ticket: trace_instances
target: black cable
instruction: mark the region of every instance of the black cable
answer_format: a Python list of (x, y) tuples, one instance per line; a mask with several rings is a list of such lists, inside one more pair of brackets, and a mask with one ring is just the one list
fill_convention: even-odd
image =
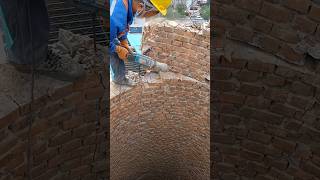
[(34, 119), (34, 108), (33, 110), (34, 102), (34, 94), (35, 74), (35, 60), (33, 42), (33, 38), (31, 20), (30, 9), (30, 5), (27, 0), (26, 0), (27, 4), (26, 5), (28, 21), (30, 37), (31, 49), (32, 64), (31, 71), (32, 75), (31, 86), (30, 99), (31, 97), (30, 110), (31, 112), (30, 117), (28, 123), (27, 146), (27, 176), (28, 180), (32, 180), (32, 176), (31, 172), (32, 168), (32, 155), (31, 136), (31, 132), (32, 126)]

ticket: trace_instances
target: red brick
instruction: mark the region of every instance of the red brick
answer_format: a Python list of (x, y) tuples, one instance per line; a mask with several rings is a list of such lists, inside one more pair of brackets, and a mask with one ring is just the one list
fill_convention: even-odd
[(243, 10), (241, 10), (238, 8), (230, 6), (222, 6), (218, 7), (218, 16), (228, 20), (234, 23), (241, 24), (245, 23), (247, 19), (247, 17), (249, 13)]
[(219, 97), (218, 97), (220, 101), (221, 102), (230, 103), (239, 104), (243, 104), (244, 100), (245, 100), (245, 96), (244, 95), (236, 94), (229, 94), (223, 93), (222, 95), (221, 93)]
[(273, 71), (275, 67), (275, 65), (267, 63), (257, 62), (249, 62), (248, 65), (248, 70), (256, 71), (261, 72), (273, 72)]
[(293, 93), (304, 96), (312, 96), (313, 94), (313, 87), (309, 85), (296, 81), (291, 84), (291, 88), (290, 88)]
[(61, 152), (59, 153), (65, 153), (70, 151), (71, 150), (76, 149), (81, 146), (81, 140), (79, 139), (75, 139), (71, 141), (63, 144), (61, 147), (59, 151)]
[(230, 144), (234, 144), (235, 140), (232, 136), (215, 134), (213, 135), (213, 139), (215, 143)]
[(320, 22), (320, 6), (315, 4), (314, 5), (313, 3), (308, 16), (312, 19), (318, 22)]
[(244, 83), (242, 84), (241, 85), (239, 91), (244, 94), (248, 95), (257, 96), (263, 93), (264, 89), (262, 86), (259, 86), (251, 84)]
[(250, 151), (242, 150), (240, 152), (241, 155), (239, 155), (245, 159), (254, 161), (258, 161), (258, 162), (263, 160), (263, 154), (258, 153)]
[(298, 64), (302, 64), (304, 59), (304, 55), (297, 52), (289, 46), (287, 45), (282, 45), (280, 49), (279, 55), (285, 59), (287, 61), (291, 63)]
[(252, 30), (244, 27), (237, 26), (235, 27), (229, 32), (231, 40), (232, 39), (233, 39), (245, 42), (251, 42), (253, 37), (253, 35), (254, 35)]
[(286, 153), (291, 153), (295, 150), (296, 144), (295, 142), (288, 141), (284, 139), (276, 138), (275, 137), (272, 141), (273, 146), (281, 150)]
[(279, 50), (280, 46), (280, 44), (281, 42), (277, 39), (267, 36), (262, 36), (259, 40), (259, 47), (268, 52), (273, 53), (277, 52)]
[(230, 81), (214, 81), (213, 84), (213, 90), (223, 91), (226, 92), (231, 91), (235, 89), (237, 85), (234, 82)]
[(307, 13), (308, 10), (311, 3), (311, 1), (309, 0), (285, 0), (284, 2), (285, 6), (286, 6), (291, 9), (295, 10), (301, 13)]
[(266, 76), (264, 80), (262, 81), (266, 84), (270, 86), (283, 86), (285, 83), (285, 79), (279, 76), (271, 75), (267, 75), (269, 76)]
[(232, 75), (232, 71), (230, 69), (222, 68), (215, 68), (217, 69), (213, 69), (213, 79), (218, 80), (225, 80), (230, 79), (231, 75)]
[(252, 24), (252, 26), (254, 29), (264, 33), (269, 33), (271, 30), (272, 26), (272, 22), (271, 22), (264, 18), (259, 16), (257, 16), (253, 19)]
[(260, 75), (260, 73), (259, 72), (251, 71), (241, 70), (243, 71), (239, 72), (238, 77), (240, 81), (249, 82), (253, 82), (257, 81)]
[(272, 36), (274, 37), (282, 40), (289, 43), (298, 43), (300, 40), (298, 35), (297, 32), (291, 29), (287, 28), (283, 28), (279, 26), (273, 26), (271, 33)]
[(283, 104), (277, 103), (275, 103), (271, 105), (270, 110), (275, 113), (283, 115), (289, 117), (293, 117), (295, 113), (297, 110), (293, 108)]
[(260, 13), (264, 16), (274, 21), (279, 22), (285, 23), (291, 20), (292, 15), (289, 10), (286, 9), (280, 6), (269, 3), (264, 2), (261, 10)]
[(320, 178), (320, 167), (316, 165), (311, 162), (302, 162), (301, 164), (301, 168), (307, 172), (308, 172), (317, 177), (318, 178)]
[(303, 16), (296, 16), (294, 22), (294, 28), (300, 31), (305, 33), (312, 34), (316, 31), (317, 26), (317, 22), (316, 24), (315, 22), (310, 20)]
[(262, 1), (260, 0), (236, 0), (235, 3), (238, 7), (254, 12), (257, 12), (255, 13), (259, 12), (261, 5)]
[(268, 144), (270, 142), (271, 138), (271, 136), (266, 134), (253, 131), (249, 131), (248, 138), (248, 139), (252, 139), (251, 140), (266, 144)]
[(264, 97), (248, 96), (247, 96), (245, 104), (247, 104), (249, 106), (260, 109), (265, 109), (269, 107), (271, 103), (271, 100), (263, 98)]
[(235, 58), (233, 58), (229, 61), (223, 57), (221, 59), (221, 66), (223, 67), (227, 67), (231, 68), (240, 69), (244, 68), (245, 64), (246, 66), (247, 61), (243, 59)]
[(49, 146), (55, 146), (60, 145), (71, 140), (71, 138), (72, 136), (70, 131), (69, 131), (67, 132), (66, 132), (62, 134), (57, 135), (53, 138), (50, 141)]

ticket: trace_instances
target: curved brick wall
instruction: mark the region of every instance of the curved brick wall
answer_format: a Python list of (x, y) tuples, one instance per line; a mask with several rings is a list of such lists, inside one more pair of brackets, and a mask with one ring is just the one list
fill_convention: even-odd
[(316, 49), (309, 48), (301, 49), (298, 45), (306, 45), (305, 42), (315, 45), (319, 43), (319, 6), (316, 1), (303, 0), (285, 1), (277, 1), (261, 0), (255, 1), (247, 0), (225, 1), (218, 0), (213, 2), (214, 15), (213, 22), (217, 36), (213, 41), (215, 49), (212, 80), (213, 98), (213, 136), (212, 140), (213, 146), (211, 153), (213, 158), (214, 178), (223, 180), (232, 179), (252, 179), (257, 180), (286, 179), (294, 180), (303, 179), (314, 180), (320, 178), (320, 148), (319, 144), (320, 130), (319, 126), (320, 68)]
[(206, 80), (204, 79), (209, 76), (210, 72), (210, 29), (208, 28), (197, 29), (193, 27), (187, 27), (187, 23), (174, 22), (165, 20), (161, 22), (151, 22), (144, 27), (143, 45), (142, 49), (145, 49), (151, 46), (152, 50), (148, 55), (158, 61), (166, 63), (171, 67), (171, 71), (177, 72), (189, 77), (196, 79), (202, 82)]
[[(106, 137), (107, 129), (106, 108), (96, 109), (96, 104), (100, 102), (101, 108), (106, 106), (103, 100), (104, 94), (104, 90), (101, 85), (97, 74), (92, 74), (85, 79), (72, 83), (66, 83), (47, 78), (41, 77), (36, 77), (35, 95), (36, 99), (34, 108), (35, 112), (35, 120), (33, 124), (31, 132), (32, 136), (32, 150), (33, 154), (32, 161), (32, 177), (34, 180), (55, 179), (95, 179), (106, 178), (107, 174)], [(28, 130), (27, 121), (30, 116), (30, 76), (25, 74), (18, 74), (12, 67), (1, 65), (1, 82), (7, 82), (1, 85), (1, 90), (5, 90), (2, 85), (10, 85), (13, 81), (12, 87), (9, 87), (10, 91), (4, 92), (11, 95), (4, 95), (2, 91), (0, 94), (1, 103), (0, 112), (0, 179), (26, 179), (27, 158), (26, 154), (27, 150), (27, 132)], [(96, 132), (96, 126), (97, 114), (99, 113), (101, 124)], [(10, 80), (4, 81), (5, 76), (14, 77)]]
[(111, 147), (110, 151), (111, 175), (111, 179), (182, 179), (209, 179), (209, 135), (209, 89), (207, 84), (200, 83), (192, 79), (178, 78), (169, 74), (170, 78), (163, 77), (158, 80), (140, 85), (121, 94), (121, 96), (114, 96), (111, 100), (111, 116), (110, 127)]

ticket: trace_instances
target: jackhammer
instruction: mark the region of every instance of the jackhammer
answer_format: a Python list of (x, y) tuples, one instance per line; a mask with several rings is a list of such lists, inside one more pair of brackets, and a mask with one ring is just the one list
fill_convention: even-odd
[[(139, 64), (141, 64), (147, 66), (147, 67), (152, 69), (158, 72), (160, 71), (165, 72), (167, 72), (169, 69), (167, 64), (158, 62), (149, 57), (145, 55), (139, 54), (133, 51), (130, 51), (129, 56), (128, 54), (128, 59), (129, 61), (133, 61)], [(120, 41), (116, 38), (113, 41), (115, 45), (120, 45)]]

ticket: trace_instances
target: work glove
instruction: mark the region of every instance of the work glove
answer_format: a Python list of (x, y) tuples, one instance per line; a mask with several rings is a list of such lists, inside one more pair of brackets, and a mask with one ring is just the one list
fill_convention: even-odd
[(131, 53), (135, 52), (135, 49), (131, 46), (129, 44), (127, 39), (123, 40), (120, 42), (120, 43), (122, 47), (124, 47)]
[(121, 46), (116, 46), (116, 53), (117, 53), (119, 58), (124, 61), (127, 62), (128, 60), (129, 51), (125, 48)]

